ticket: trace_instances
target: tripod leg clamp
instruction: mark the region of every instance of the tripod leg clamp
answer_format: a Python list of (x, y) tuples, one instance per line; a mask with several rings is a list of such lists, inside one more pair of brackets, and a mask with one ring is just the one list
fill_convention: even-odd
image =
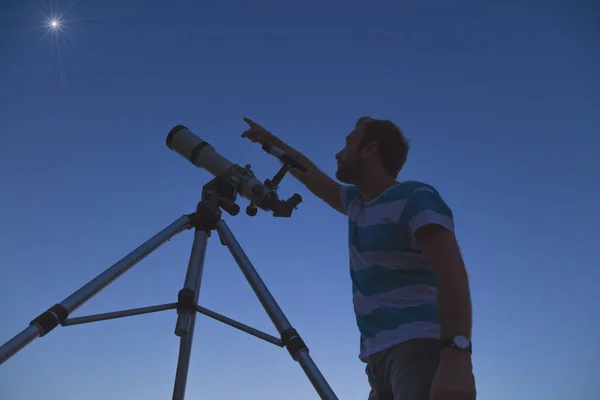
[(40, 337), (43, 337), (68, 318), (69, 314), (67, 310), (62, 304), (56, 304), (50, 308), (31, 321), (30, 325), (36, 325), (40, 331)]
[(300, 352), (305, 350), (308, 354), (309, 351), (308, 348), (303, 340), (295, 329), (291, 328), (282, 333), (282, 341), (284, 345), (294, 360), (297, 361), (297, 357)]
[(177, 311), (186, 310), (192, 312), (196, 312), (196, 307), (195, 294), (193, 290), (189, 288), (182, 288), (178, 293)]

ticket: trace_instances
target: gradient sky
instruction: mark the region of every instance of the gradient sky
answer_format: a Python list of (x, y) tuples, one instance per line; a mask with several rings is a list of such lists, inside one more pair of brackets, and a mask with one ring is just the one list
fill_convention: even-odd
[[(174, 125), (185, 124), (235, 163), (250, 165), (261, 180), (274, 176), (279, 162), (239, 136), (246, 127), (241, 117), (251, 117), (312, 158), (326, 172), (334, 174), (335, 156), (356, 118), (365, 115), (395, 120), (413, 143), (402, 178), (434, 184), (455, 212), (458, 237), (470, 275), (474, 312), (474, 364), (480, 400), (552, 400), (600, 398), (598, 257), (600, 180), (595, 156), (600, 146), (600, 8), (596, 1), (493, 2), (313, 1), (283, 3), (279, 1), (81, 1), (61, 2), (4, 0), (0, 7), (0, 314), (0, 340), (2, 344), (27, 326), (31, 318), (63, 299), (181, 215), (193, 211), (210, 173), (196, 168), (165, 146), (165, 136)], [(366, 400), (368, 388), (363, 365), (357, 358), (359, 338), (352, 310), (345, 220), (289, 176), (279, 187), (282, 197), (299, 192), (305, 199), (291, 219), (276, 219), (266, 213), (225, 218), (293, 325), (307, 342), (313, 358), (341, 400)], [(0, 367), (0, 399), (133, 399), (161, 400), (171, 398), (178, 347), (174, 311), (59, 329), (33, 343)], [(318, 398), (299, 366), (281, 349), (203, 316), (198, 318), (186, 399), (314, 399)], [(193, 234), (187, 231), (165, 245), (78, 310), (72, 316), (174, 302), (184, 279)], [(213, 237), (209, 243), (200, 302), (204, 306), (276, 335), (275, 330), (227, 250)], [(59, 33), (47, 33), (45, 9), (65, 15)]]

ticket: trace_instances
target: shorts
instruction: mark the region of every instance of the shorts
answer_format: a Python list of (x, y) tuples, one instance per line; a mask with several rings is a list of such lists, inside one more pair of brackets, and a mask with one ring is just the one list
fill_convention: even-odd
[(366, 371), (371, 389), (368, 400), (430, 400), (430, 389), (439, 364), (441, 344), (439, 339), (411, 339), (368, 357)]

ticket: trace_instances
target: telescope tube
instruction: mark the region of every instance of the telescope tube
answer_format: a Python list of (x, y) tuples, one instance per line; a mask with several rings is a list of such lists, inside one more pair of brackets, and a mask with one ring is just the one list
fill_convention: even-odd
[(214, 147), (193, 133), (186, 127), (182, 125), (176, 125), (168, 134), (166, 140), (167, 147), (179, 154), (197, 167), (205, 169), (213, 175), (226, 181), (236, 188), (237, 193), (243, 197), (253, 202), (258, 207), (267, 211), (273, 210), (276, 206), (279, 200), (277, 193), (257, 179), (252, 171), (233, 163), (216, 151)]

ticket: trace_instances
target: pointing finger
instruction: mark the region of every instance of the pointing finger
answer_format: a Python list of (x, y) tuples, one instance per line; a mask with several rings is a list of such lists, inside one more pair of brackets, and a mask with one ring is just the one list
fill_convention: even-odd
[(243, 120), (247, 123), (253, 128), (255, 127), (259, 127), (260, 125), (250, 119), (246, 117), (244, 117)]

